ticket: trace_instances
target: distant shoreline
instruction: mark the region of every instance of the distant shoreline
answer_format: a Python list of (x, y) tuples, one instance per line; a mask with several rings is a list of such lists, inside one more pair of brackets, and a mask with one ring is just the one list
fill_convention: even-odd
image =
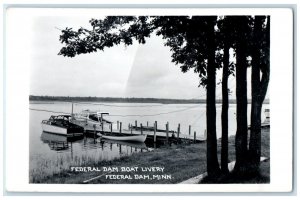
[[(206, 99), (174, 99), (152, 98), (131, 98), (109, 97), (77, 97), (55, 96), (38, 96), (30, 95), (28, 100), (32, 102), (36, 101), (40, 102), (42, 101), (46, 103), (57, 102), (103, 102), (108, 103), (106, 102), (115, 103), (150, 103), (171, 104), (204, 104), (206, 103)], [(236, 104), (236, 100), (234, 99), (230, 99), (229, 102), (231, 104)], [(218, 104), (222, 103), (222, 99), (217, 99), (216, 102)], [(269, 104), (269, 98), (264, 101), (265, 104)], [(248, 104), (250, 104), (252, 100), (248, 99)]]

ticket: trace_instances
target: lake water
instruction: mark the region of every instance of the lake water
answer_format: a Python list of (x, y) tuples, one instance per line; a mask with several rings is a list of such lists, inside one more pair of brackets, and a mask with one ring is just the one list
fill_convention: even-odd
[[(30, 177), (32, 182), (32, 177), (51, 175), (63, 169), (69, 169), (70, 166), (77, 166), (102, 160), (109, 160), (129, 155), (143, 151), (147, 151), (147, 145), (137, 145), (133, 146), (125, 143), (119, 144), (116, 143), (102, 142), (98, 139), (83, 137), (76, 140), (68, 140), (64, 137), (42, 132), (41, 121), (47, 119), (52, 115), (58, 115), (49, 111), (67, 113), (71, 113), (72, 104), (65, 102), (31, 102), (29, 108), (46, 111), (42, 111), (30, 110)], [(148, 123), (152, 127), (155, 120), (158, 124), (158, 129), (165, 129), (165, 124), (169, 121), (170, 130), (176, 130), (179, 122), (181, 127), (181, 132), (188, 133), (188, 128), (191, 124), (193, 134), (195, 130), (198, 136), (203, 136), (206, 126), (206, 104), (160, 104), (130, 103), (82, 103), (80, 104), (73, 104), (73, 109), (74, 113), (87, 109), (94, 111), (107, 112), (111, 114), (105, 116), (105, 118), (113, 122), (113, 126), (116, 128), (117, 121), (122, 122), (124, 128), (128, 127), (129, 123), (134, 124), (135, 120), (144, 125)], [(236, 104), (230, 104), (229, 109), (229, 135), (234, 135), (236, 128), (236, 116), (235, 114)], [(217, 133), (218, 139), (221, 135), (221, 104), (217, 104)], [(250, 118), (250, 103), (248, 109), (248, 122)], [(262, 122), (266, 117), (262, 112)], [(61, 141), (57, 144), (49, 141)], [(269, 106), (264, 105), (263, 110)]]

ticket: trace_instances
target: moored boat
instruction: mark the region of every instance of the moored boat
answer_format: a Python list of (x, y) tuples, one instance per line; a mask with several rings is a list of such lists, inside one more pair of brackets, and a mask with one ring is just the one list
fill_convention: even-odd
[(100, 132), (98, 131), (108, 130), (110, 125), (113, 123), (103, 118), (103, 114), (109, 114), (107, 113), (102, 113), (94, 111), (86, 110), (82, 111), (82, 112), (72, 115), (71, 122), (84, 128), (85, 131), (95, 131)]
[(142, 135), (131, 135), (117, 134), (109, 135), (105, 135), (98, 133), (97, 135), (105, 139), (112, 140), (122, 141), (137, 142), (141, 142), (141, 143), (145, 142), (145, 141), (147, 137), (147, 135), (146, 134)]
[(47, 120), (43, 120), (41, 124), (42, 124), (42, 128), (44, 132), (54, 133), (56, 134), (68, 136), (79, 136), (83, 135), (83, 133), (84, 129), (81, 127), (77, 125), (70, 122), (71, 116), (69, 115), (60, 115), (56, 116), (52, 116)]

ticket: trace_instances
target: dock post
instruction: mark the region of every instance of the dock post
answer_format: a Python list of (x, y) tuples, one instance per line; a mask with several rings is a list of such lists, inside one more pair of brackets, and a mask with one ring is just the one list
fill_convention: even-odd
[(130, 130), (130, 123), (128, 123), (128, 130)]
[(135, 128), (137, 128), (137, 120), (135, 120)]
[(110, 131), (112, 134), (112, 128), (113, 130), (112, 124), (111, 122), (110, 127)]
[(117, 121), (117, 130), (119, 130), (119, 121)]
[(180, 122), (178, 125), (177, 135), (177, 139), (179, 139), (180, 129)]
[(120, 128), (119, 131), (121, 135), (122, 132), (122, 122), (120, 122)]
[(166, 139), (168, 143), (169, 137), (169, 123), (167, 121), (166, 128)]
[(148, 126), (148, 120), (147, 122), (147, 128)]
[(189, 137), (191, 134), (191, 125), (189, 125)]
[(157, 121), (155, 121), (154, 124), (154, 143), (156, 143), (156, 135), (157, 125)]
[(96, 133), (96, 125), (95, 124), (93, 125), (94, 131), (94, 141), (95, 143)]
[(73, 111), (73, 103), (72, 101), (72, 107), (71, 114), (71, 118), (72, 120), (74, 116)]
[(196, 131), (194, 131), (194, 143), (196, 143)]
[(132, 123), (130, 129), (132, 135), (133, 133), (132, 129), (133, 129), (132, 125), (133, 127)]
[(141, 131), (141, 135), (143, 135), (142, 122), (140, 125)]

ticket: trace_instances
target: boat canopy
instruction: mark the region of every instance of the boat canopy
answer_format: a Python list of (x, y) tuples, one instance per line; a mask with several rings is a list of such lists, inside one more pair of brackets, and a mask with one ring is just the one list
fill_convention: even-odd
[(81, 117), (89, 119), (100, 122), (103, 121), (107, 123), (112, 123), (111, 121), (104, 119), (102, 115), (105, 114), (109, 114), (107, 113), (102, 113), (98, 111), (93, 111), (86, 109), (88, 110), (84, 110), (80, 113), (77, 113), (76, 115)]
[(52, 115), (49, 119), (50, 121), (54, 120), (52, 121), (60, 120), (69, 121), (69, 120), (71, 116), (72, 115), (58, 115), (56, 116)]

